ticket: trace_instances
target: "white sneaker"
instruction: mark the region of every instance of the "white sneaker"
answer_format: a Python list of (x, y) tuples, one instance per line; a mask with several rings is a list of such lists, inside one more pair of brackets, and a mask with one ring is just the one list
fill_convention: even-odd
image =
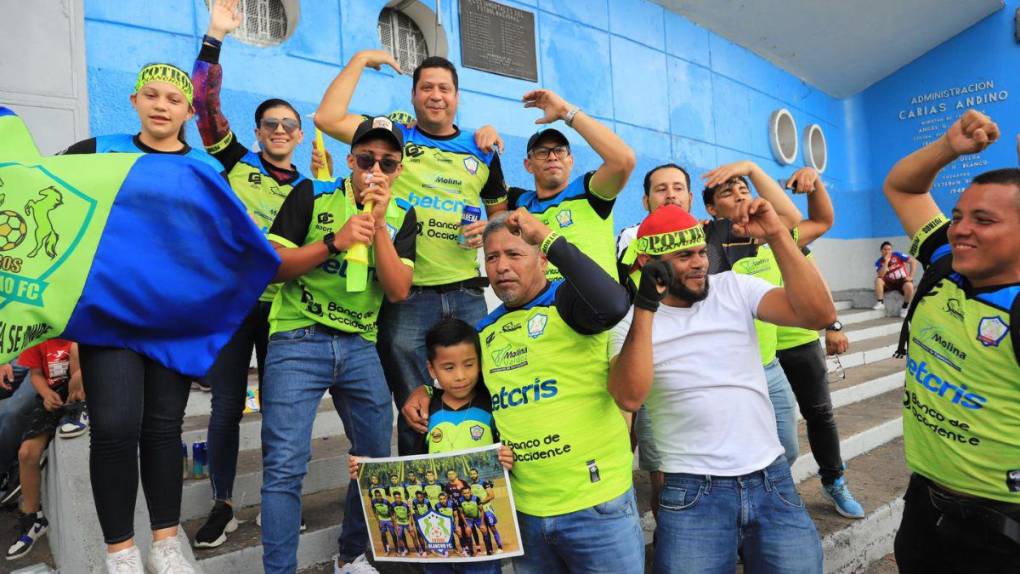
[(875, 303), (875, 305), (871, 308), (874, 310), (881, 310), (885, 309), (885, 305), (884, 301), (879, 301)]
[(902, 318), (906, 318), (908, 313), (908, 308), (902, 307), (899, 311), (899, 317)]
[(144, 574), (143, 563), (141, 555), (137, 545), (111, 554), (106, 554), (106, 566), (109, 574)]
[(195, 574), (195, 569), (182, 553), (179, 541), (176, 536), (153, 542), (147, 565), (152, 574)]
[(339, 556), (334, 556), (333, 560), (334, 570), (334, 574), (378, 574), (378, 570), (375, 569), (367, 559), (366, 555), (362, 554), (351, 562), (347, 563), (343, 566), (339, 566)]

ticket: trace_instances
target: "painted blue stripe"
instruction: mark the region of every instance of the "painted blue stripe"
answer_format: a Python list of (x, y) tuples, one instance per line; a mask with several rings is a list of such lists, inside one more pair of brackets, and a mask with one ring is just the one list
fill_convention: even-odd
[(81, 343), (131, 349), (185, 375), (202, 376), (207, 372), (219, 351), (240, 324), (275, 273), (280, 260), (220, 174), (205, 163), (180, 156), (165, 154), (146, 154), (135, 162), (116, 196), (80, 298), (63, 336)]

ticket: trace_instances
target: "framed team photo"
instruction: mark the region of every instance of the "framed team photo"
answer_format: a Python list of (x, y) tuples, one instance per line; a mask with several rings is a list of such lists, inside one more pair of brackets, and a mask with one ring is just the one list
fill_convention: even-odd
[(358, 483), (375, 560), (402, 562), (468, 562), (494, 560), (522, 555), (523, 551), (508, 474), (498, 461), (499, 443), (488, 447), (440, 454), (372, 459), (361, 459)]

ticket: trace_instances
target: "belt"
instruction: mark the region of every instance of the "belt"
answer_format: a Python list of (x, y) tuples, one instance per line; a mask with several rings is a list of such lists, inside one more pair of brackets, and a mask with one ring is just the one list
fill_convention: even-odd
[(488, 277), (475, 277), (470, 279), (447, 284), (430, 286), (415, 286), (420, 289), (434, 291), (440, 293), (444, 293), (461, 290), (467, 288), (483, 289), (489, 285)]
[(334, 337), (346, 337), (354, 335), (360, 335), (357, 333), (342, 331), (319, 323), (315, 323), (307, 328), (316, 332)]
[[(973, 524), (980, 524), (991, 530), (1004, 536), (1020, 546), (1020, 522), (1008, 515), (990, 506), (987, 502), (965, 498), (949, 493), (935, 485), (929, 480), (925, 479), (932, 506), (942, 514), (956, 520)], [(1007, 502), (1002, 504), (1014, 507), (1020, 512), (1020, 505), (1011, 505)]]

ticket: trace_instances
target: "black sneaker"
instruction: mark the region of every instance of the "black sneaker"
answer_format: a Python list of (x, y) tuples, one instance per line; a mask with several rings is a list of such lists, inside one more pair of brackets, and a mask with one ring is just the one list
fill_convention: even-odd
[(8, 470), (0, 481), (0, 506), (7, 506), (17, 502), (21, 489), (19, 466), (16, 462)]
[(18, 521), (18, 531), (17, 536), (7, 551), (6, 556), (6, 560), (15, 560), (24, 556), (29, 553), (36, 543), (46, 532), (48, 528), (48, 522), (41, 510), (33, 514), (19, 514)]
[(236, 531), (238, 527), (238, 521), (234, 518), (232, 507), (224, 501), (216, 501), (205, 524), (199, 530), (196, 534), (193, 546), (197, 548), (216, 548), (228, 540), (226, 534)]

